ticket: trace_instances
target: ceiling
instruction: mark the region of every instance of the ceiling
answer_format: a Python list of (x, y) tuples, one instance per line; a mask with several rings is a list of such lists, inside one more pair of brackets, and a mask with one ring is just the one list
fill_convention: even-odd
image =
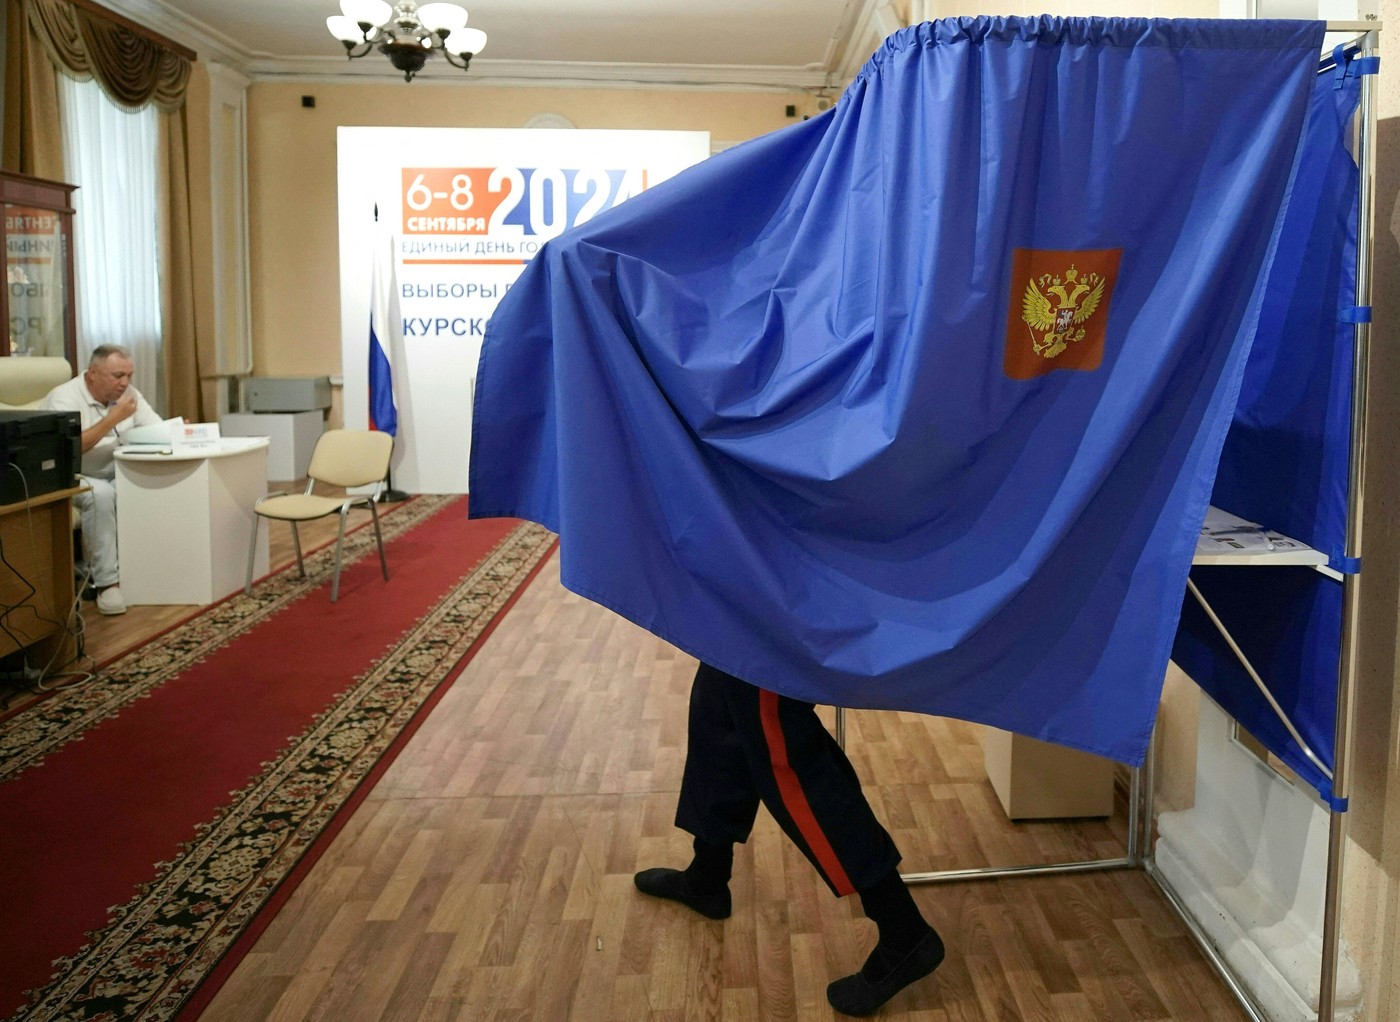
[[(470, 0), (462, 0), (470, 13), (470, 25), (488, 33), (488, 46), (472, 64), (471, 79), (490, 82), (592, 82), (618, 84), (807, 89), (844, 85), (892, 25), (889, 5), (882, 0)], [(377, 56), (351, 62), (325, 26), (326, 16), (339, 13), (338, 0), (100, 0), (105, 6), (194, 49), (200, 58), (228, 65), (254, 78), (342, 78), (347, 75), (394, 78), (389, 62)], [(434, 59), (421, 77), (462, 80), (462, 73)]]

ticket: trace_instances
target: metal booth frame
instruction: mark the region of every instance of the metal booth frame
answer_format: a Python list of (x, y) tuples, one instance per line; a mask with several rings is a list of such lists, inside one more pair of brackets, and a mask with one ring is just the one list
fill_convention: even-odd
[[(1157, 867), (1152, 854), (1153, 808), (1157, 746), (1155, 730), (1143, 766), (1129, 769), (1127, 850), (1124, 856), (1043, 864), (987, 867), (901, 874), (907, 885), (1142, 868), (1160, 890), (1252, 1022), (1271, 1021)], [(1345, 806), (1352, 790), (1353, 713), (1358, 671), (1360, 573), (1340, 574), (1320, 563), (1314, 568), (1342, 581), (1343, 589), (1342, 633), (1337, 696), (1334, 765), (1329, 771), (1304, 740), (1193, 583), (1187, 585), (1299, 747), (1330, 778), (1335, 802)], [(1357, 222), (1355, 307), (1371, 308), (1376, 140), (1376, 74), (1364, 74), (1360, 83), (1361, 95), (1354, 130), (1354, 155), (1359, 174)], [(1345, 555), (1356, 564), (1361, 559), (1366, 441), (1366, 391), (1369, 372), (1370, 322), (1353, 323), (1353, 366)], [(1341, 904), (1348, 826), (1347, 809), (1330, 808), (1321, 959), (1318, 1021), (1334, 1019), (1341, 936)], [(1327, 22), (1326, 32), (1354, 36), (1347, 48), (1360, 57), (1378, 57), (1382, 24), (1379, 20)], [(836, 707), (835, 738), (844, 749), (846, 741), (845, 711)]]

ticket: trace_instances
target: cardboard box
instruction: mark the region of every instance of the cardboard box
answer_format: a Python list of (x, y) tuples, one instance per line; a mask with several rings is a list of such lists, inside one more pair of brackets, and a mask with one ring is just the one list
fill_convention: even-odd
[(1012, 820), (1109, 816), (1113, 812), (1115, 763), (1105, 758), (993, 728), (982, 728), (984, 763), (988, 777), (1008, 817)]

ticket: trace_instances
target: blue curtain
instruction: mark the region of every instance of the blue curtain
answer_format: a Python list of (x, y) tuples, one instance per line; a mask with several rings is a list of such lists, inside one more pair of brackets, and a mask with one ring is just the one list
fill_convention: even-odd
[[(1361, 89), (1353, 64), (1340, 56), (1338, 67), (1317, 78), (1276, 255), (1268, 279), (1259, 329), (1247, 365), (1237, 409), (1223, 451), (1212, 503), (1292, 536), (1328, 554), (1332, 566), (1342, 571), (1356, 570), (1344, 557), (1354, 329), (1345, 314), (1354, 302), (1358, 171), (1346, 145)], [(1334, 761), (1335, 714), (1342, 620), (1342, 584), (1310, 569), (1262, 569), (1247, 571), (1201, 568), (1192, 573), (1197, 584), (1318, 758), (1330, 769)], [(1293, 739), (1193, 599), (1187, 599), (1172, 657), (1224, 708), (1328, 800), (1332, 797), (1330, 782)]]
[(798, 698), (848, 706), (918, 710), (979, 721), (1136, 763), (1144, 754), (1195, 544), (1261, 307), (1323, 33), (1322, 23), (1044, 18), (945, 19), (895, 33), (827, 114), (728, 151), (555, 239), (529, 265), (490, 321), (478, 373), (469, 513), (528, 517), (560, 532), (563, 583), (733, 675)]

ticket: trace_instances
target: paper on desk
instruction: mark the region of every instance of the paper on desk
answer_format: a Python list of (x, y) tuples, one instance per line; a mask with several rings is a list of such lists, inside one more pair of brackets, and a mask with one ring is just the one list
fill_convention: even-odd
[(176, 442), (177, 430), (184, 428), (183, 419), (176, 417), (152, 424), (131, 427), (120, 434), (120, 443), (125, 448), (140, 451), (155, 447), (169, 447)]
[(178, 449), (214, 448), (219, 446), (220, 432), (218, 423), (187, 423), (182, 419), (173, 419), (166, 422), (173, 424), (171, 428), (174, 447)]

